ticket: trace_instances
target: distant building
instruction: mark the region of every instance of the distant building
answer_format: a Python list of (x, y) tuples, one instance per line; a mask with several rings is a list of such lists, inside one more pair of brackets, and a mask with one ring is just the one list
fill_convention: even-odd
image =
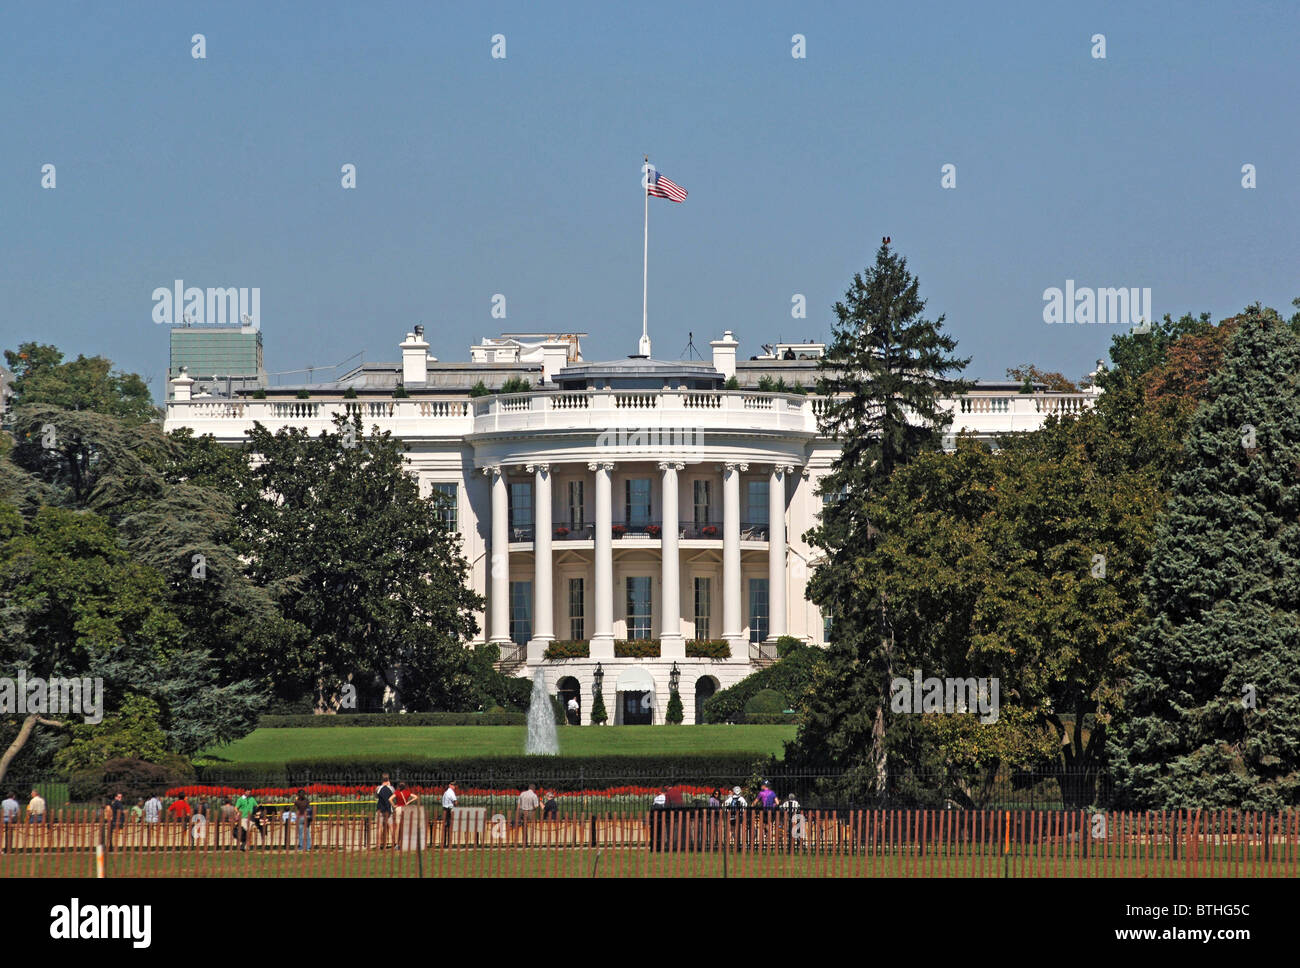
[(11, 400), (14, 395), (13, 384), (13, 374), (4, 367), (0, 367), (0, 422), (8, 422)]
[[(334, 414), (353, 414), (407, 442), (409, 467), (424, 493), (444, 496), (446, 522), (462, 535), (471, 586), (487, 598), (476, 641), (500, 646), (504, 671), (530, 676), (541, 669), (548, 691), (579, 701), (583, 723), (590, 721), (593, 689), (599, 688), (614, 723), (662, 723), (674, 687), (683, 701), (686, 723), (698, 722), (705, 699), (773, 660), (783, 635), (819, 645), (827, 641), (831, 617), (806, 598), (807, 581), (823, 559), (804, 538), (823, 510), (820, 484), (841, 449), (818, 423), (830, 401), (814, 393), (821, 343), (769, 343), (762, 357), (738, 358), (739, 342), (730, 330), (710, 343), (710, 360), (660, 360), (640, 355), (598, 363), (582, 360), (577, 334), (515, 334), (486, 339), (471, 348), (471, 362), (447, 363), (432, 358), (419, 327), (400, 342), (401, 361), (361, 364), (332, 383), (268, 388), (258, 399), (205, 400), (192, 397), (193, 379), (173, 378), (165, 429), (186, 427), (236, 447), (257, 420), (272, 431), (293, 425), (315, 434), (331, 429)], [(986, 440), (1039, 428), (1050, 415), (1077, 413), (1093, 405), (1099, 390), (1057, 394), (1011, 381), (978, 382), (966, 393), (942, 403), (953, 416), (952, 431)], [(527, 392), (475, 394), (477, 383), (494, 392), (511, 380), (528, 382)]]
[(233, 327), (213, 326), (176, 326), (171, 329), (170, 346), (169, 380), (177, 378), (184, 367), (195, 382), (194, 395), (236, 395), (240, 392), (265, 388), (267, 381), (263, 360), (262, 336), (259, 327), (246, 325)]

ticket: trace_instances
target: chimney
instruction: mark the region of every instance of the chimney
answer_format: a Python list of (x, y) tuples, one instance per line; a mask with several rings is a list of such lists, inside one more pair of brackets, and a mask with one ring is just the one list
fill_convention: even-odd
[(191, 388), (195, 381), (188, 376), (187, 367), (182, 366), (177, 377), (170, 381), (172, 389), (172, 402), (189, 402), (191, 398)]
[(542, 354), (543, 382), (553, 383), (555, 375), (568, 364), (569, 343), (560, 341), (548, 341), (541, 345)]
[(732, 331), (726, 330), (721, 340), (716, 340), (709, 342), (713, 352), (713, 367), (723, 375), (724, 379), (729, 379), (735, 376), (736, 370), (736, 354), (739, 343), (734, 339)]
[(407, 386), (414, 384), (423, 384), (427, 381), (428, 343), (423, 340), (423, 327), (415, 327), (418, 332), (409, 332), (401, 345), (403, 370), (403, 384)]

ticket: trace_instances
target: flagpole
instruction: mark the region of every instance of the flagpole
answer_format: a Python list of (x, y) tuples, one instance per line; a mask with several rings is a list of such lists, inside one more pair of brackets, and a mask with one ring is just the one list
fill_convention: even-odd
[(643, 332), (638, 349), (640, 354), (648, 357), (650, 353), (650, 343), (648, 335), (648, 319), (647, 306), (648, 284), (648, 225), (649, 171), (648, 154), (644, 156), (645, 171), (644, 202), (645, 206), (644, 227), (643, 282)]

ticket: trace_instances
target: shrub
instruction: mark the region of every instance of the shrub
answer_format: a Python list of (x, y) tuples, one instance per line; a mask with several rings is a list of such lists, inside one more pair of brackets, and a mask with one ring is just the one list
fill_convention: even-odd
[(796, 710), (802, 698), (814, 684), (825, 663), (825, 653), (817, 647), (804, 645), (793, 649), (783, 658), (767, 668), (757, 671), (733, 686), (719, 692), (704, 702), (705, 723), (740, 722), (743, 716), (745, 705), (754, 694), (764, 689), (773, 689), (790, 698)]
[(258, 722), (258, 728), (283, 728), (298, 727), (323, 728), (353, 726), (358, 727), (415, 726), (515, 725), (523, 725), (527, 722), (524, 713), (507, 711), (500, 705), (494, 705), (486, 712), (426, 712), (399, 714), (393, 713), (320, 715), (263, 715)]
[(295, 395), (297, 399), (303, 400), (310, 399), (310, 391), (303, 389), (297, 391)]
[(778, 657), (783, 658), (800, 648), (805, 644), (799, 639), (793, 636), (786, 635), (780, 637), (775, 641)]
[(784, 725), (798, 722), (798, 714), (794, 712), (768, 713), (750, 713), (746, 712), (743, 717), (745, 724), (756, 725)]
[(526, 392), (530, 390), (531, 386), (529, 381), (520, 377), (511, 377), (501, 386), (500, 394), (509, 394)]
[(552, 661), (579, 658), (590, 658), (590, 642), (585, 640), (579, 641), (568, 640), (564, 641), (557, 640), (548, 644), (543, 656), (545, 660)]
[(744, 710), (748, 722), (748, 716), (755, 714), (779, 714), (784, 710), (786, 705), (784, 695), (773, 689), (767, 688), (758, 691), (745, 703)]
[(490, 395), (491, 391), (487, 387), (481, 379), (469, 390), (469, 397), (474, 398)]
[(661, 654), (661, 645), (658, 639), (648, 640), (616, 640), (614, 644), (614, 653), (616, 658), (658, 658)]
[(566, 717), (565, 704), (556, 693), (549, 696), (551, 702), (554, 721), (556, 725), (565, 725), (566, 721)]
[(603, 701), (602, 691), (597, 687), (593, 693), (593, 703), (590, 718), (592, 725), (605, 724), (609, 718)]
[(252, 398), (260, 400), (268, 398), (267, 397), (266, 391), (262, 389), (258, 389), (252, 394)]
[(669, 724), (681, 724), (684, 719), (684, 714), (683, 705), (679, 694), (677, 690), (671, 690), (665, 716), (665, 722)]
[(398, 384), (394, 390), (393, 395), (394, 399), (402, 399), (409, 398), (410, 394), (402, 384)]
[(157, 764), (131, 758), (111, 759), (99, 766), (74, 773), (70, 776), (69, 797), (74, 802), (101, 801), (119, 792), (128, 803), (162, 793), (168, 788), (193, 782), (195, 775), (194, 767), (185, 758), (175, 754), (167, 754)]
[(731, 651), (730, 644), (725, 640), (705, 640), (693, 639), (687, 641), (685, 647), (685, 655), (690, 658), (727, 659), (731, 657)]
[(728, 379), (724, 385), (724, 389), (729, 390), (739, 390), (740, 386), (737, 379), (734, 375)]

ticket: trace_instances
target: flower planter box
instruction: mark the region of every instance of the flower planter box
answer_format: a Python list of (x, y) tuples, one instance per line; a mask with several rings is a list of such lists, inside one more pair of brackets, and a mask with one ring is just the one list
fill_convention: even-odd
[(659, 640), (616, 640), (614, 644), (615, 658), (659, 658), (661, 654), (661, 645)]
[(700, 534), (705, 537), (712, 538), (718, 536), (718, 528), (715, 526), (709, 525), (700, 529)]

